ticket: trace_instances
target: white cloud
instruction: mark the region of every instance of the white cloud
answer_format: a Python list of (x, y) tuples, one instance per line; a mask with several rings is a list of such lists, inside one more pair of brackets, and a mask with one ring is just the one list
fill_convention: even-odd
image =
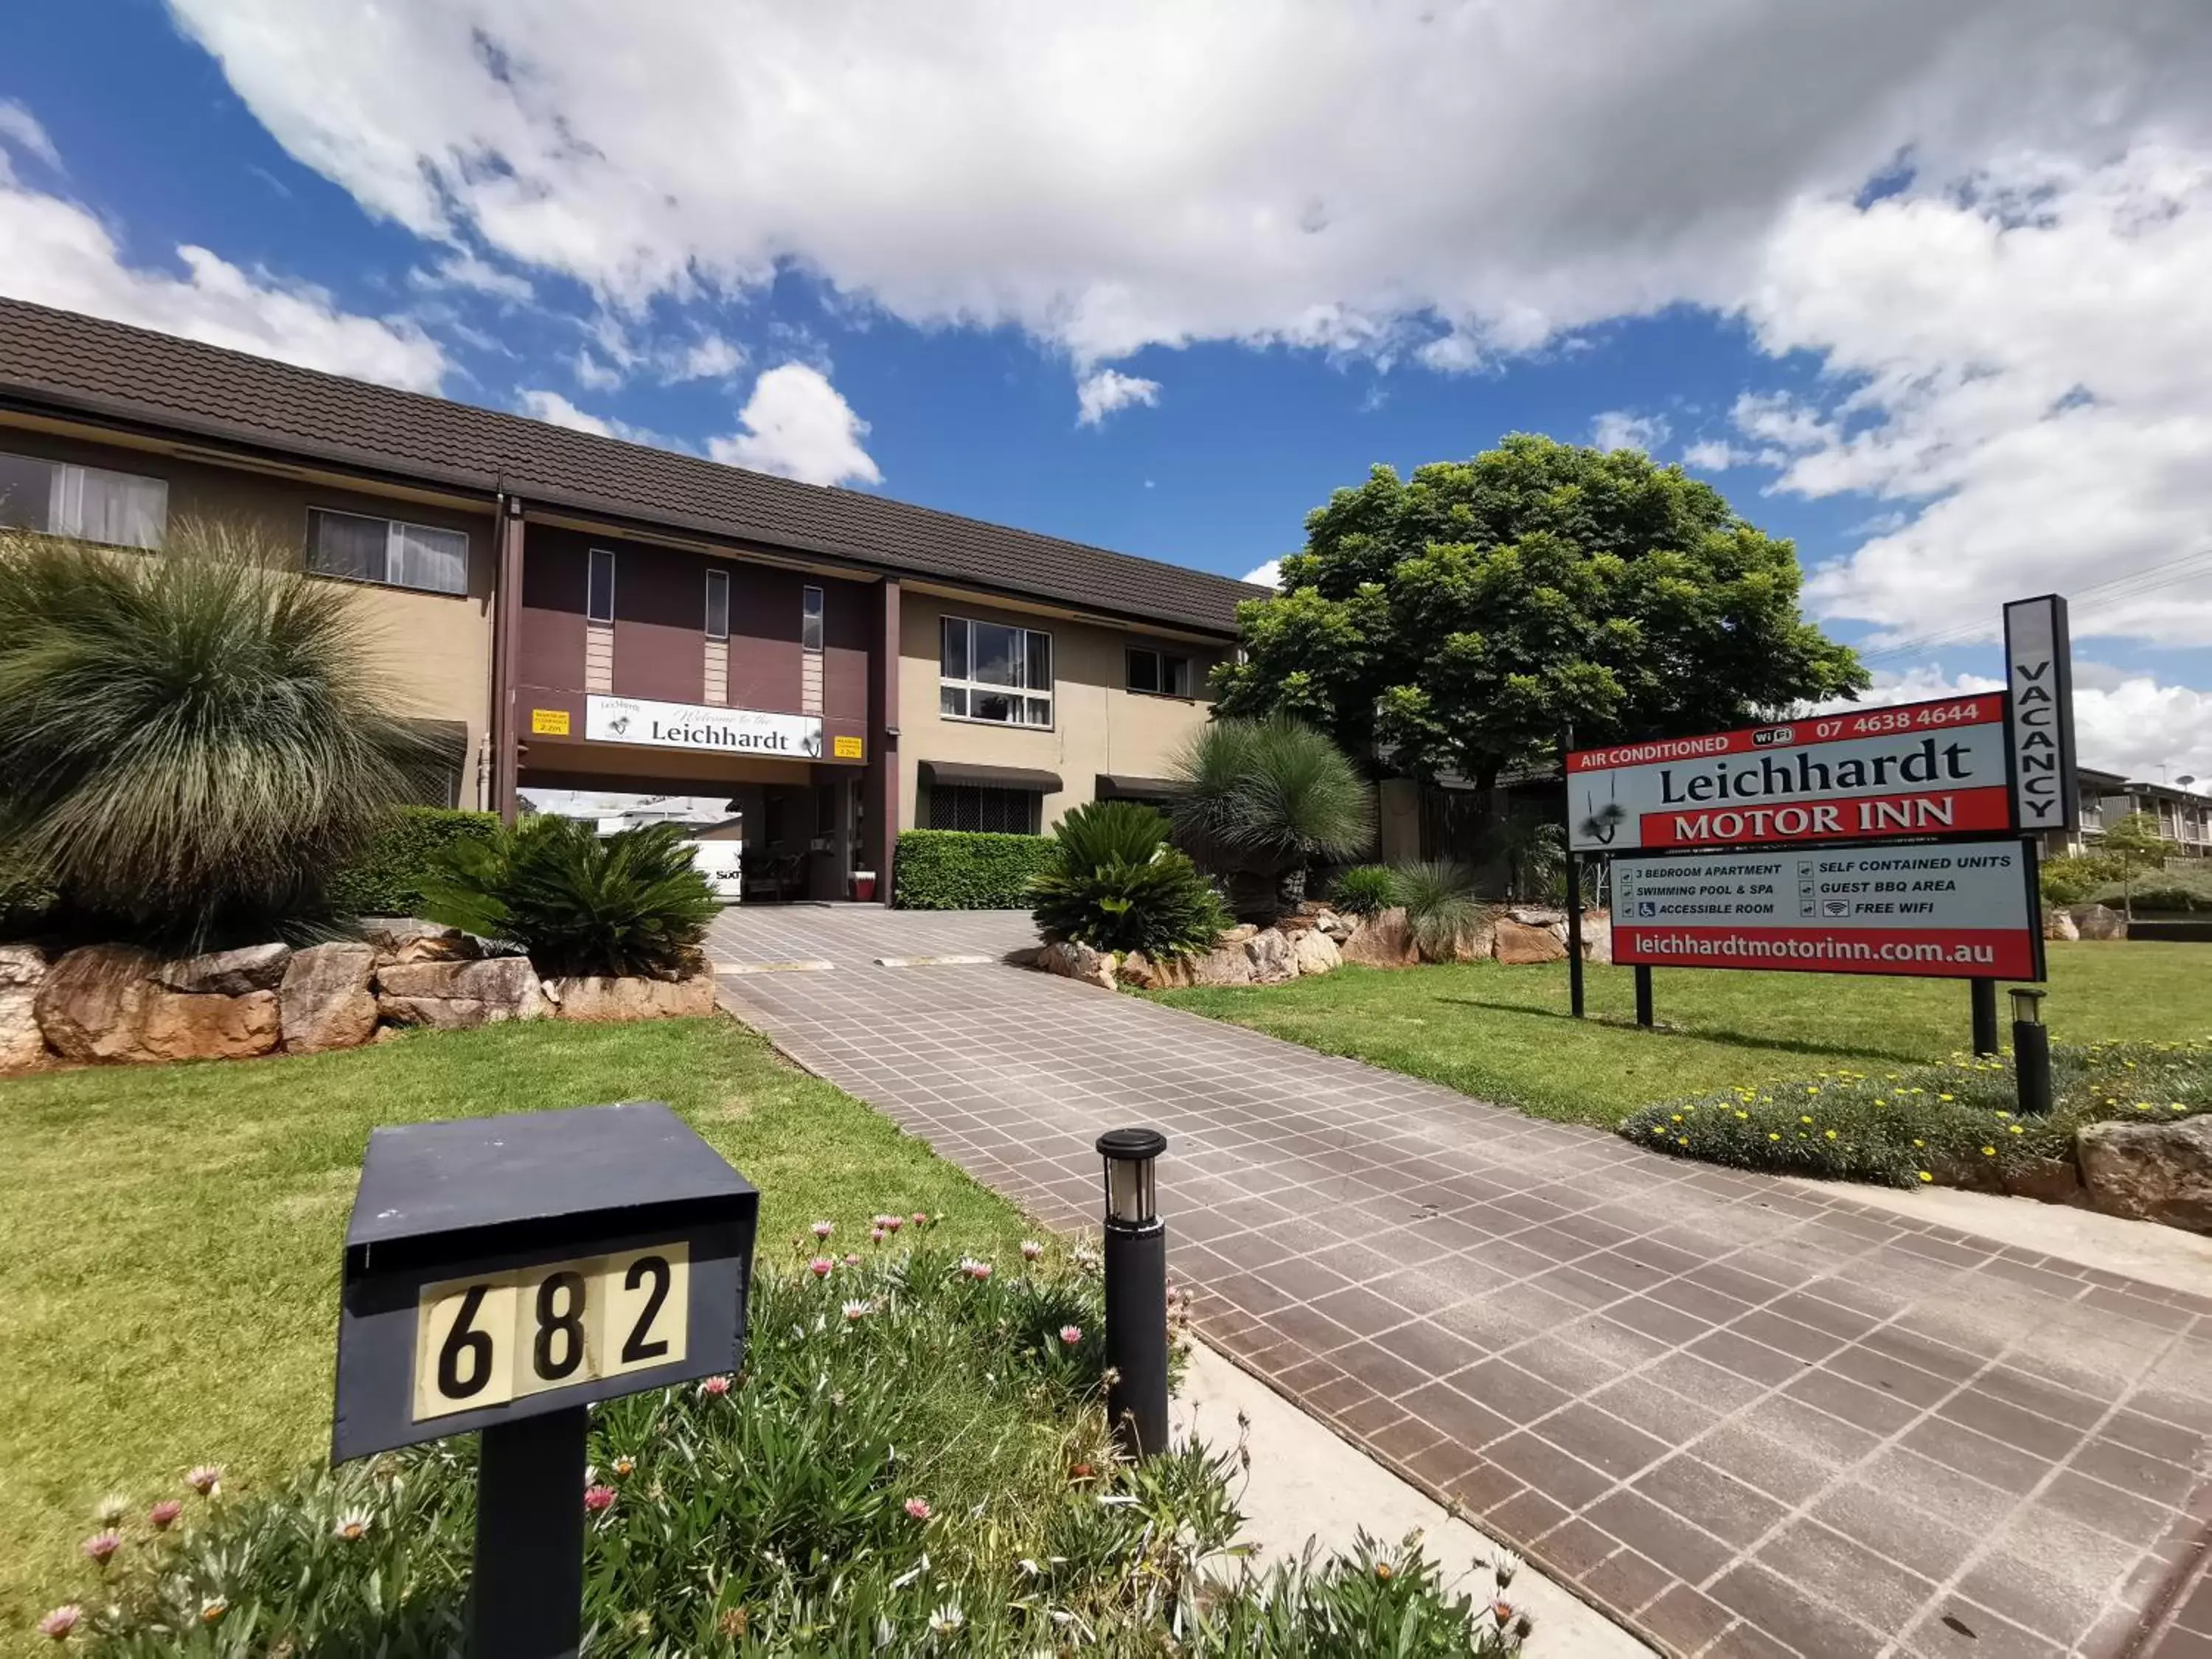
[(629, 442), (677, 451), (687, 450), (689, 446), (653, 430), (617, 419), (595, 415), (577, 406), (563, 394), (549, 389), (536, 388), (521, 390), (517, 399), (520, 412), (542, 422), (599, 436), (617, 438)]
[(471, 250), (460, 250), (451, 254), (434, 269), (416, 270), (410, 274), (417, 287), (465, 289), (510, 302), (527, 303), (534, 298), (535, 290), (528, 280), (519, 274), (491, 264)]
[(604, 362), (587, 347), (576, 352), (572, 366), (577, 383), (588, 391), (605, 391), (618, 388), (625, 378), (620, 369)]
[(1694, 469), (1711, 471), (1724, 471), (1751, 463), (1757, 459), (1757, 452), (1740, 448), (1723, 440), (1700, 440), (1686, 446), (1682, 452), (1682, 464)]
[(718, 333), (711, 331), (665, 354), (662, 378), (672, 383), (706, 379), (724, 380), (734, 374), (747, 360), (743, 348)]
[(1245, 574), (1242, 580), (1247, 582), (1280, 589), (1282, 579), (1280, 558), (1269, 560)]
[(792, 362), (762, 374), (739, 415), (740, 432), (710, 440), (707, 448), (712, 459), (726, 464), (780, 474), (811, 483), (880, 483), (882, 472), (860, 442), (870, 428), (820, 371), (808, 365)]
[(1669, 435), (1669, 423), (1662, 415), (1643, 416), (1628, 410), (1612, 410), (1601, 411), (1592, 422), (1591, 443), (1605, 452), (1626, 447), (1650, 453), (1656, 450)]
[(436, 392), (447, 367), (444, 351), (417, 324), (404, 319), (380, 319), (344, 312), (327, 291), (263, 271), (244, 270), (205, 248), (185, 244), (173, 251), (183, 272), (128, 264), (111, 231), (82, 205), (21, 185), (0, 152), (0, 293), (330, 372), (419, 391)]
[(57, 173), (63, 170), (62, 160), (48, 133), (29, 108), (17, 100), (0, 98), (0, 142), (36, 159)]
[(1080, 381), (1078, 387), (1079, 407), (1078, 425), (1098, 425), (1107, 416), (1132, 404), (1157, 405), (1161, 390), (1158, 381), (1129, 375), (1111, 368), (1101, 368)]

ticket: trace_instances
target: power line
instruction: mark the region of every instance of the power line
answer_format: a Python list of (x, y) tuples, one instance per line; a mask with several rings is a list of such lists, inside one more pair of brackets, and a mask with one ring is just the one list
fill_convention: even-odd
[[(2200, 574), (2212, 574), (2212, 549), (2207, 549), (2077, 590), (2069, 596), (2071, 605), (2081, 607), (2076, 621), (2106, 613), (2112, 601), (2134, 598), (2195, 579)], [(1938, 630), (1876, 649), (1859, 652), (1863, 659), (1878, 659), (1919, 653), (1944, 646), (1968, 642), (1984, 631), (1986, 624), (1972, 623)], [(2094, 597), (2100, 602), (2084, 606), (2080, 602)], [(2186, 568), (2205, 564), (2203, 572)]]

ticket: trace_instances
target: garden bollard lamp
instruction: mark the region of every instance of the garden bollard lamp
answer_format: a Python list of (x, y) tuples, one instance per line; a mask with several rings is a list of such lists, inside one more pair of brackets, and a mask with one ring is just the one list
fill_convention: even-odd
[(2052, 1110), (2053, 1098), (2048, 1030), (2041, 1019), (2040, 1005), (2046, 994), (2038, 987), (2013, 987), (2008, 991), (2012, 1006), (2017, 1103), (2021, 1114), (2047, 1115)]
[(1095, 1144), (1103, 1160), (1105, 1359), (1109, 1373), (1107, 1402), (1109, 1420), (1125, 1452), (1135, 1458), (1164, 1450), (1168, 1438), (1168, 1352), (1165, 1229), (1158, 1214), (1155, 1163), (1168, 1142), (1155, 1128), (1129, 1127), (1107, 1132)]

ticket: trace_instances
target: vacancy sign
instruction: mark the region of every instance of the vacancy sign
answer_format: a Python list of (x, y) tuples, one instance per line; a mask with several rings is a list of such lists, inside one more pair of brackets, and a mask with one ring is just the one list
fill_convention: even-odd
[(2069, 624), (2065, 599), (2053, 595), (2008, 603), (2003, 611), (2008, 697), (2011, 708), (2013, 763), (2018, 828), (2030, 832), (2075, 829), (2078, 817), (2078, 790), (2075, 778)]
[(1744, 854), (1699, 854), (1619, 860), (1613, 863), (1611, 945), (1613, 962), (1631, 965), (1727, 968), (2019, 980), (2042, 978), (2040, 931), (2032, 854), (2017, 840)]
[(1995, 693), (1828, 715), (1722, 733), (1577, 751), (1566, 757), (1571, 845), (1578, 852), (1599, 853), (1668, 848), (2002, 832), (2013, 828), (2004, 695)]

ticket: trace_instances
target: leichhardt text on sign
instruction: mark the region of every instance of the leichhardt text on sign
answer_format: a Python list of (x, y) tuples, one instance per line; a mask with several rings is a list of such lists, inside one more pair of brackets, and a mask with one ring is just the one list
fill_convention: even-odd
[(2006, 831), (2013, 827), (2002, 693), (1844, 713), (1727, 732), (1576, 751), (1566, 757), (1571, 845), (1578, 851), (1603, 853), (1647, 848), (1856, 840)]
[(2039, 909), (2034, 897), (2033, 858), (2018, 840), (1931, 844), (1794, 848), (1759, 853), (1708, 853), (1621, 859), (1613, 863), (1612, 959), (1626, 965), (1734, 968), (1959, 977), (2033, 979), (2041, 978)]
[(811, 760), (822, 758), (822, 722), (819, 718), (747, 709), (591, 695), (586, 700), (586, 737), (593, 740)]

